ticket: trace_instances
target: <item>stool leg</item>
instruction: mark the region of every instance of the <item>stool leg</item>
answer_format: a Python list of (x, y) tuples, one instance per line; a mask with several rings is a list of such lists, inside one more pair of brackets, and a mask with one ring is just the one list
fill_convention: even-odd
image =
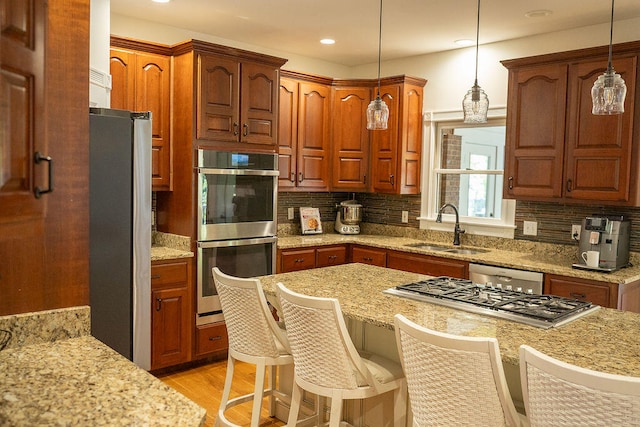
[(293, 387), (289, 415), (287, 423), (287, 427), (294, 427), (296, 426), (302, 398), (302, 390), (296, 383), (294, 378)]
[(262, 403), (264, 393), (265, 377), (266, 366), (265, 366), (264, 362), (261, 362), (256, 365), (256, 377), (253, 400), (253, 404), (251, 426), (254, 427), (258, 427), (261, 413)]
[(398, 389), (394, 390), (394, 427), (406, 427), (407, 403), (407, 385), (405, 380), (402, 385)]
[[(234, 361), (233, 357), (229, 354), (227, 363), (225, 383), (219, 409), (223, 414), (226, 409), (226, 406), (229, 399), (232, 382), (233, 378), (234, 368)], [(218, 427), (220, 423), (218, 418), (216, 418), (215, 426)]]
[(335, 397), (331, 397), (331, 408), (329, 424), (330, 427), (339, 427), (341, 422), (342, 410), (343, 403), (342, 399)]
[(276, 410), (276, 400), (273, 393), (275, 389), (276, 385), (275, 377), (276, 378), (277, 369), (275, 365), (269, 366), (268, 379), (268, 390), (270, 390), (269, 397), (269, 416), (274, 418)]

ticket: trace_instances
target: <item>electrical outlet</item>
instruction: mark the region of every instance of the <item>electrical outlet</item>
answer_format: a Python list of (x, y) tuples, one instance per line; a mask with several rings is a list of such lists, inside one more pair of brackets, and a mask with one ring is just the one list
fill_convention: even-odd
[(572, 225), (571, 234), (571, 238), (574, 240), (579, 240), (581, 231), (581, 225), (574, 225), (576, 224)]
[(401, 219), (402, 223), (408, 223), (409, 218), (408, 217), (408, 211), (402, 211), (402, 217)]
[(289, 207), (288, 209), (288, 213), (287, 213), (289, 221), (294, 219), (294, 207)]
[(537, 222), (535, 221), (524, 221), (523, 224), (523, 234), (526, 235), (531, 235), (533, 236), (537, 235)]

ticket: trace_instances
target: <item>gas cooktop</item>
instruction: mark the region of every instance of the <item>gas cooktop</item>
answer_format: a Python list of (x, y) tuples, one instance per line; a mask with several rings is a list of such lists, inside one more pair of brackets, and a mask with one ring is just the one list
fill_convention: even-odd
[(383, 291), (386, 293), (416, 300), (428, 302), (472, 312), (497, 317), (547, 329), (565, 324), (601, 308), (589, 302), (552, 295), (540, 295), (513, 290), (487, 284), (476, 284), (469, 280), (442, 276), (417, 282), (397, 286)]

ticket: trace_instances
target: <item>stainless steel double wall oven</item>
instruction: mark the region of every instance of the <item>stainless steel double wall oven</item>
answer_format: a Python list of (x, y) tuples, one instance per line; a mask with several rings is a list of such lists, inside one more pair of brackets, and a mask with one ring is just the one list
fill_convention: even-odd
[(223, 320), (220, 303), (212, 278), (211, 269), (216, 266), (229, 275), (240, 277), (250, 277), (275, 273), (276, 256), (278, 159), (276, 154), (228, 152), (198, 149), (197, 189), (199, 202), (197, 212), (198, 230), (197, 269), (197, 316), (196, 323), (200, 325)]

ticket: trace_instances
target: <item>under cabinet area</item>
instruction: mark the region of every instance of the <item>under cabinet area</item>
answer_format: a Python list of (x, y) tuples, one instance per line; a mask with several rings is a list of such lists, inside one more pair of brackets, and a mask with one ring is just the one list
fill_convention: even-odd
[(504, 197), (522, 200), (578, 202), (583, 203), (595, 202), (613, 205), (636, 206), (640, 203), (637, 163), (640, 155), (633, 147), (638, 139), (638, 132), (634, 132), (634, 122), (638, 101), (635, 92), (639, 80), (638, 63), (639, 41), (614, 45), (613, 58), (616, 72), (626, 81), (627, 91), (624, 114), (605, 116), (591, 114), (592, 103), (590, 93), (595, 79), (607, 69), (607, 48), (596, 48), (504, 61), (503, 65), (509, 69), (505, 163)]
[(193, 323), (192, 308), (193, 291), (192, 280), (192, 258), (178, 259), (152, 262), (151, 270), (152, 312), (151, 365), (152, 370), (187, 362), (191, 360), (191, 351)]

